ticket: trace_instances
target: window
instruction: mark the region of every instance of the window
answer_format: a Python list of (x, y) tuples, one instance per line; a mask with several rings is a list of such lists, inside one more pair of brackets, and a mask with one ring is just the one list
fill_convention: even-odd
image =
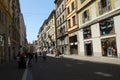
[(63, 33), (65, 33), (65, 26), (63, 26)]
[[(107, 38), (101, 39), (102, 51), (102, 56), (111, 56), (113, 57), (117, 56), (117, 51), (116, 42), (116, 38), (114, 37), (111, 37)], [(114, 50), (114, 51), (113, 52), (113, 50)]]
[(81, 4), (82, 3), (86, 0), (80, 0)]
[(58, 27), (59, 25), (59, 19), (58, 21)]
[(70, 18), (68, 21), (68, 27), (70, 28), (71, 27)]
[(99, 9), (99, 13), (100, 15), (111, 10), (111, 2), (110, 1), (112, 0), (100, 0), (98, 3)]
[(87, 11), (84, 11), (82, 15), (82, 20), (84, 24), (86, 22), (89, 21), (89, 10), (85, 10)]
[(91, 38), (91, 27), (87, 27), (89, 28), (85, 28), (84, 27), (83, 32), (84, 39), (88, 39)]
[(64, 14), (62, 17), (64, 23)]
[(59, 35), (59, 28), (57, 31), (57, 35)]
[(61, 8), (59, 8), (59, 14), (61, 14)]
[(106, 19), (102, 21), (99, 23), (100, 27), (101, 36), (102, 35), (114, 34), (115, 33), (114, 24), (113, 18), (110, 18)]
[(68, 15), (70, 12), (70, 8), (68, 6), (67, 11)]
[(72, 18), (73, 24), (74, 27), (76, 24), (76, 20), (74, 15)]
[(64, 9), (64, 5), (62, 3), (62, 12)]
[(57, 18), (59, 14), (57, 10)]
[(61, 35), (63, 32), (63, 28), (61, 26), (60, 31)]
[(72, 12), (75, 8), (74, 3), (73, 1), (71, 5), (72, 7)]
[(60, 24), (62, 24), (62, 19), (60, 17)]

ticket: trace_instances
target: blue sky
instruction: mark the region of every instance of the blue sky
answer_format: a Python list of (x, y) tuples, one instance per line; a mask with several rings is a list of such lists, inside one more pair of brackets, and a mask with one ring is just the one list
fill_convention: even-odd
[(27, 36), (28, 42), (32, 42), (37, 39), (37, 37), (39, 29), (42, 25), (45, 19), (47, 19), (52, 10), (55, 9), (54, 0), (20, 0), (21, 11), (23, 14), (26, 27), (27, 32)]

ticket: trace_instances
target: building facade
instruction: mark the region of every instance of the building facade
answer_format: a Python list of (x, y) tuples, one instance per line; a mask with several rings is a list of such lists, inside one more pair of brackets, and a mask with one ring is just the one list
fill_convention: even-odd
[(77, 4), (76, 0), (65, 0), (66, 10), (66, 19), (67, 25), (68, 39), (68, 52), (69, 50), (68, 54), (78, 54), (78, 42), (79, 44), (78, 39), (78, 31), (77, 33), (78, 27), (77, 12)]
[(56, 33), (55, 20), (55, 10), (53, 10), (50, 14), (47, 20), (47, 33), (46, 31), (47, 35), (47, 44), (48, 48), (47, 46), (48, 50), (48, 53), (53, 53), (53, 49), (56, 48), (56, 34), (54, 33)]
[(5, 1), (1, 0), (0, 1), (0, 63), (3, 63), (10, 60), (10, 54), (8, 50), (9, 45), (8, 42), (9, 36), (8, 38), (9, 34), (9, 28), (11, 27), (12, 17), (12, 6), (11, 8), (12, 4), (12, 0), (3, 0)]
[(20, 54), (20, 17), (21, 13), (20, 4), (19, 0), (12, 0), (12, 12), (13, 10), (12, 17), (12, 23), (11, 34), (10, 32), (11, 35), (9, 41), (10, 45), (9, 52), (11, 52), (11, 57), (14, 58), (19, 52)]
[(77, 9), (79, 24), (79, 31), (78, 29), (79, 37), (79, 42), (80, 40), (79, 47), (79, 55), (84, 56), (105, 56), (110, 57), (120, 57), (120, 50), (119, 48), (120, 44), (119, 40), (120, 38), (119, 25), (120, 23), (118, 22), (120, 18), (120, 6), (117, 4), (120, 4), (120, 1), (118, 0), (76, 0), (78, 1), (77, 3), (78, 7)]
[(56, 47), (56, 32), (55, 19), (55, 10), (53, 10), (50, 14), (48, 18), (44, 21), (43, 25), (40, 27), (38, 35), (38, 42), (37, 46), (38, 44), (37, 51), (38, 52), (39, 52), (43, 51), (44, 47), (47, 51), (47, 53), (53, 53), (53, 49), (57, 48)]
[(58, 49), (60, 53), (64, 54), (68, 54), (68, 35), (67, 31), (68, 27), (67, 29), (66, 16), (66, 11), (65, 0), (55, 0), (56, 10), (56, 21), (57, 35), (57, 49)]
[(26, 52), (27, 46), (26, 47), (27, 41), (26, 36), (27, 38), (26, 32), (26, 28), (23, 15), (21, 12), (20, 17), (20, 52), (21, 54)]
[(20, 32), (21, 34), (20, 29), (20, 13), (21, 13), (19, 0), (0, 0), (0, 63), (2, 63), (10, 61), (20, 52)]

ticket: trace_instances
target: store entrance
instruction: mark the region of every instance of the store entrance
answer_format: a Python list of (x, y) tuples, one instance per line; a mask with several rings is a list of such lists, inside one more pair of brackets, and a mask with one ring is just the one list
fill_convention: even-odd
[(85, 49), (86, 53), (84, 53), (88, 56), (92, 56), (93, 54), (92, 46), (92, 42), (90, 40), (89, 42), (85, 42)]

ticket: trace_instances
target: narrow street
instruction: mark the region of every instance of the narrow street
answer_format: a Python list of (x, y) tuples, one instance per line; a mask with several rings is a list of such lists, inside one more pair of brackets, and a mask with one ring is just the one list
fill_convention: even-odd
[(38, 61), (33, 63), (33, 66), (28, 68), (27, 76), (27, 80), (119, 80), (120, 78), (120, 65), (110, 64), (102, 63), (92, 62), (80, 60), (70, 59), (64, 58), (60, 58), (50, 57), (51, 56), (47, 57), (47, 61), (43, 61), (42, 58), (43, 57), (39, 57)]

